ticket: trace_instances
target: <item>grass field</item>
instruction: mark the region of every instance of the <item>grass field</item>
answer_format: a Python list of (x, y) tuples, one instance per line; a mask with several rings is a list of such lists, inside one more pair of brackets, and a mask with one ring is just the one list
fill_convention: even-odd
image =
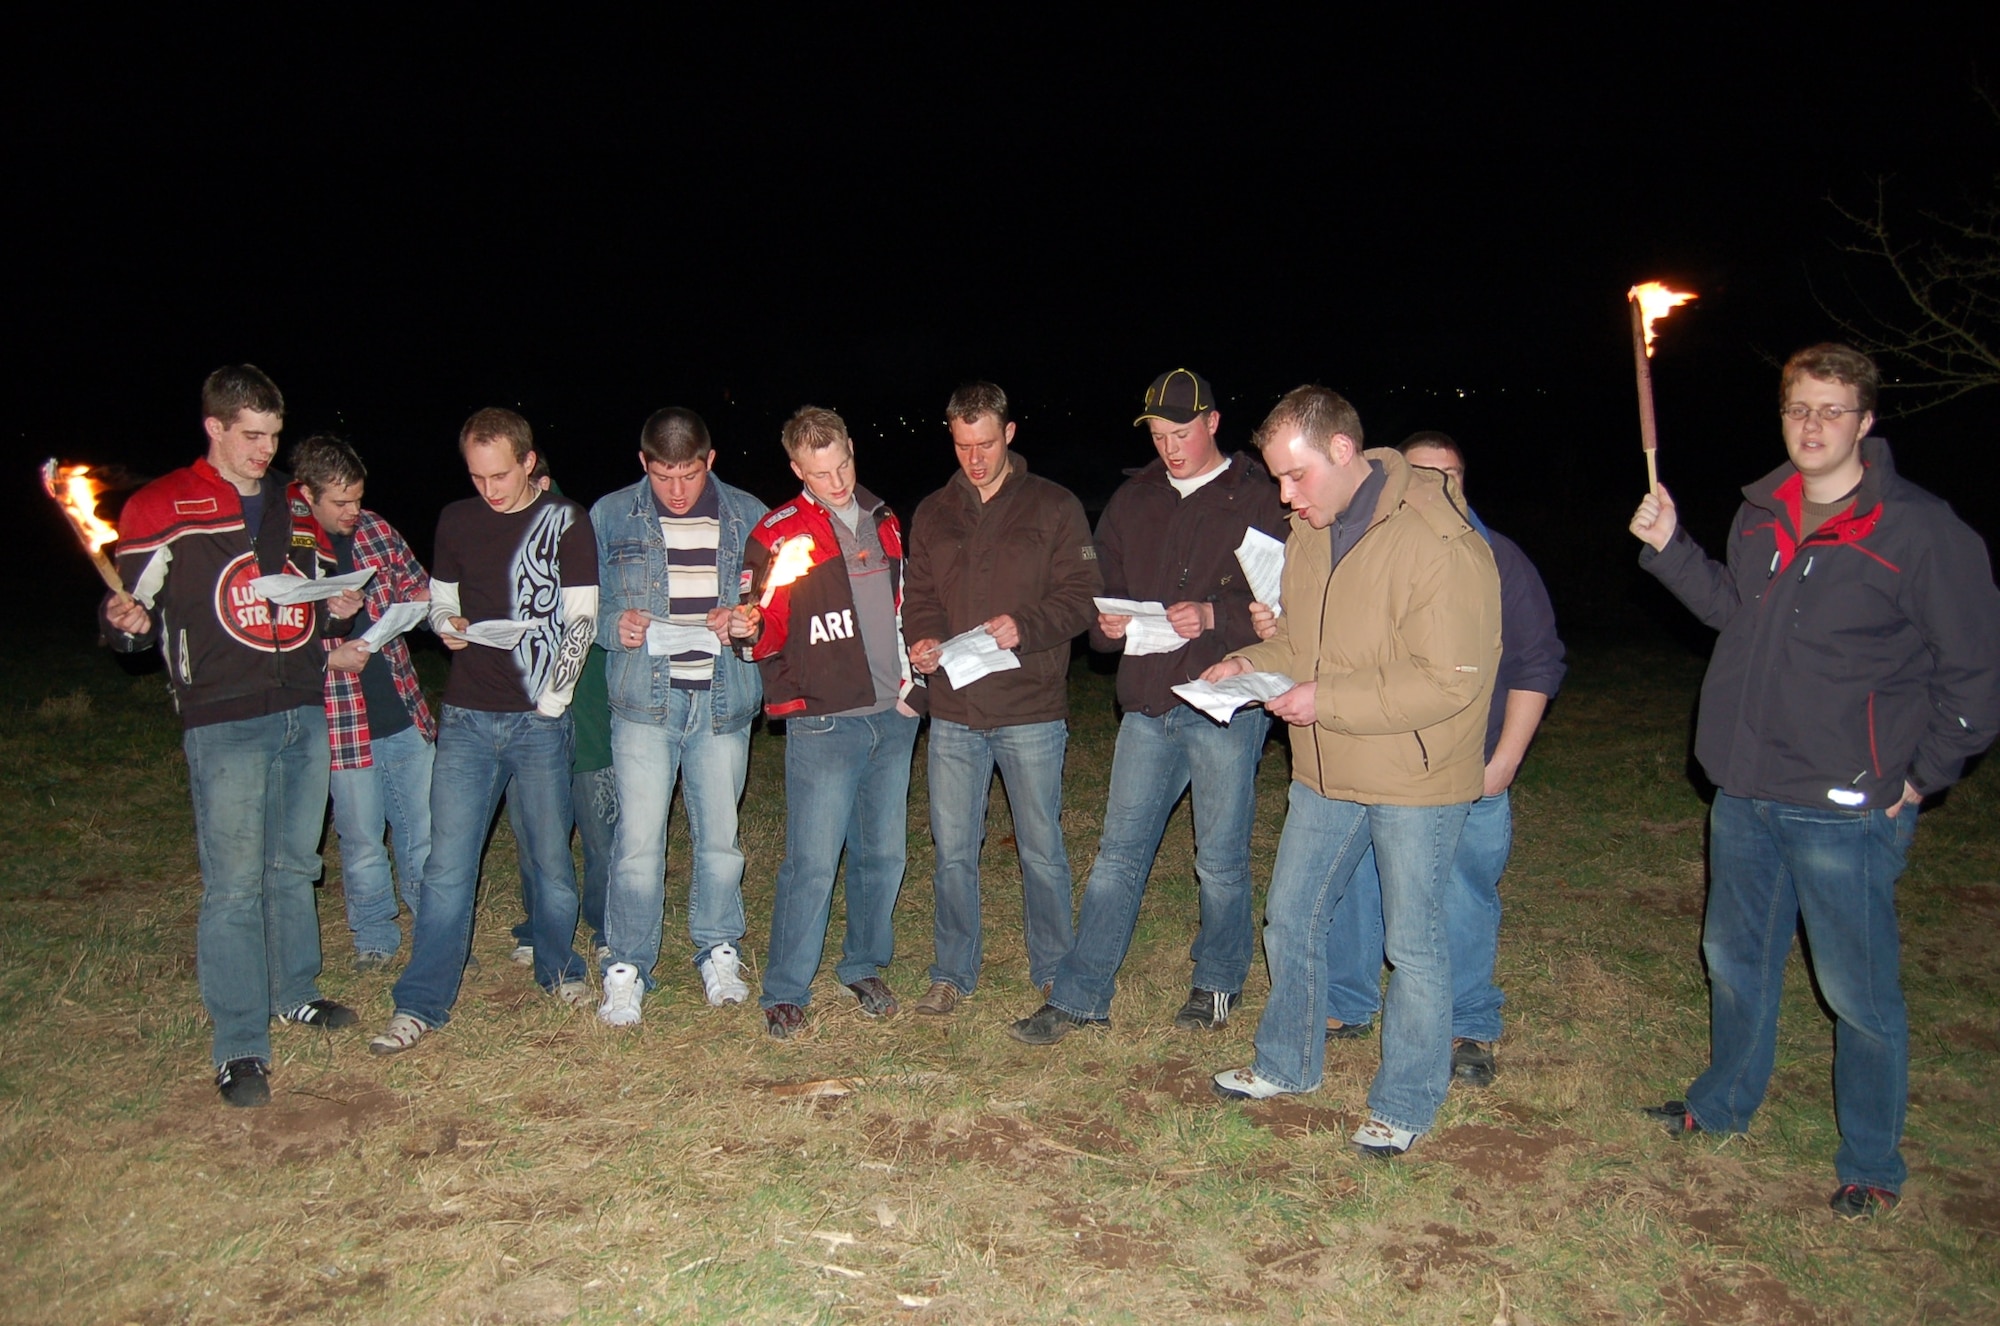
[[(541, 995), (507, 955), (519, 890), (504, 824), (490, 854), (471, 972), (451, 1026), (394, 1061), (371, 1058), (365, 1037), (387, 1017), (392, 974), (352, 975), (333, 844), (320, 901), (328, 994), (363, 1010), (360, 1032), (277, 1028), (272, 1106), (233, 1112), (216, 1100), (193, 964), (199, 885), (178, 731), (159, 676), (130, 676), (80, 638), (12, 633), (0, 665), (0, 1320), (30, 1322), (556, 1321), (1627, 1322), (2000, 1321), (2000, 1130), (1994, 1125), (2000, 1039), (2000, 771), (1989, 764), (1926, 816), (1901, 894), (1913, 1055), (1906, 1200), (1891, 1217), (1856, 1225), (1832, 1217), (1831, 1030), (1795, 957), (1771, 1098), (1747, 1137), (1674, 1143), (1634, 1110), (1678, 1093), (1705, 1060), (1707, 1002), (1698, 956), (1705, 809), (1686, 772), (1689, 719), (1702, 661), (1683, 652), (1583, 649), (1520, 782), (1500, 962), (1509, 1024), (1492, 1088), (1453, 1091), (1434, 1131), (1402, 1162), (1364, 1160), (1346, 1147), (1379, 1052), (1375, 1040), (1336, 1043), (1319, 1093), (1248, 1108), (1214, 1101), (1208, 1074), (1246, 1062), (1267, 979), (1253, 967), (1244, 1013), (1213, 1035), (1170, 1028), (1186, 989), (1195, 893), (1185, 806), (1169, 829), (1108, 1031), (1033, 1050), (1004, 1036), (1006, 1022), (1031, 1011), (1005, 802), (996, 791), (986, 857), (987, 957), (980, 990), (951, 1020), (864, 1020), (825, 968), (803, 1037), (771, 1042), (755, 1007), (708, 1009), (692, 970), (669, 971), (640, 1028), (614, 1031)], [(1077, 666), (1065, 817), (1079, 888), (1094, 848), (1114, 730), (1109, 680)], [(782, 739), (758, 734), (745, 817), (750, 964), (761, 959), (783, 832)], [(920, 743), (897, 963), (887, 976), (907, 1004), (924, 991), (931, 922)], [(1274, 741), (1262, 769), (1255, 875), (1266, 882), (1281, 822), (1287, 760)], [(678, 808), (671, 845), (667, 953), (680, 952), (688, 857)]]

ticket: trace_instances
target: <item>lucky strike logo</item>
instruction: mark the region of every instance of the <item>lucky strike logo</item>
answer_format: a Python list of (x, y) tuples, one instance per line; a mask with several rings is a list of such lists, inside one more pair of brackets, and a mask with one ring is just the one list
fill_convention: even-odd
[(266, 601), (250, 585), (261, 573), (253, 553), (243, 553), (227, 564), (217, 581), (216, 615), (227, 632), (238, 642), (266, 652), (292, 651), (308, 643), (312, 636), (312, 604), (277, 605)]

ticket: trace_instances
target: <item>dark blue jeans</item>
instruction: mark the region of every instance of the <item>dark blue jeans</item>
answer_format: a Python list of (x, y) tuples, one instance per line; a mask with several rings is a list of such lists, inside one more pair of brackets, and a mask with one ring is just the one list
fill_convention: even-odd
[(1908, 1030), (1900, 979), (1899, 934), (1893, 894), (1916, 830), (1917, 812), (1907, 806), (1892, 820), (1884, 810), (1847, 811), (1718, 794), (1711, 813), (1711, 881), (1703, 937), (1711, 990), (1711, 1065), (1687, 1091), (1688, 1107), (1705, 1130), (1744, 1132), (1764, 1097), (1773, 1067), (1783, 970), (1801, 918), (1814, 976), (1835, 1017), (1834, 1104), (1841, 1140), (1835, 1163), (1839, 1182), (1899, 1191), (1908, 1171), (1899, 1151), (1907, 1102)]
[(510, 799), (510, 816), (517, 836), (532, 929), (535, 978), (546, 989), (585, 978), (583, 966), (572, 946), (579, 905), (574, 866), (569, 849), (571, 814), (571, 720), (568, 714), (553, 720), (536, 713), (475, 711), (448, 705), (443, 708), (432, 779), (432, 846), (413, 934), (411, 959), (393, 991), (395, 1009), (436, 1028), (448, 1021), (469, 955), (476, 887), (487, 832), (504, 791)]

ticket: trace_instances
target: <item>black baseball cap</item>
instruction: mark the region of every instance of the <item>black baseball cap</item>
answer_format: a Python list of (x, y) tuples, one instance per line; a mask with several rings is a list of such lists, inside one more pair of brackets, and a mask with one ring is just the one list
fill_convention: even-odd
[(1174, 424), (1184, 424), (1217, 408), (1212, 388), (1206, 379), (1186, 368), (1178, 368), (1158, 376), (1146, 391), (1144, 411), (1134, 421), (1135, 426), (1152, 417)]

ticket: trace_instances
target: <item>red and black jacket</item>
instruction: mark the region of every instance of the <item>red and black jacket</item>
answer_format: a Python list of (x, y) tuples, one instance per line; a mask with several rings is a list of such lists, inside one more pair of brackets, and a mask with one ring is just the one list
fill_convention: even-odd
[(1643, 548), (1640, 561), (1701, 619), (1721, 632), (1702, 688), (1695, 753), (1710, 780), (1730, 794), (1833, 809), (1878, 809), (1896, 804), (1906, 781), (1928, 796), (1956, 781), (1966, 760), (1986, 748), (2000, 730), (2000, 601), (1984, 543), (1944, 501), (1897, 476), (1886, 442), (1872, 437), (1861, 442), (1865, 472), (1851, 510), (1800, 538), (1803, 480), (1789, 463), (1744, 490), (1725, 565), (1709, 559), (1682, 527), (1661, 552)]
[[(830, 514), (805, 492), (769, 513), (753, 527), (743, 558), (751, 602), (761, 602), (780, 544), (810, 537), (812, 569), (793, 583), (775, 588), (750, 655), (762, 674), (765, 713), (772, 718), (826, 715), (867, 708), (877, 702), (865, 645), (854, 623), (854, 598)], [(902, 675), (901, 698), (912, 702), (913, 680), (900, 628), (905, 554), (901, 526), (889, 507), (867, 490), (857, 487), (854, 495), (865, 517), (871, 519), (890, 567), (898, 622), (896, 648)], [(820, 631), (810, 629), (814, 620), (844, 625)]]
[(163, 650), (177, 708), (187, 729), (323, 704), (324, 653), (317, 643), (325, 614), (321, 604), (274, 606), (247, 587), (258, 576), (283, 572), (311, 578), (316, 574), (318, 528), (308, 512), (297, 511), (287, 499), (287, 476), (273, 469), (261, 480), (262, 514), (257, 531), (247, 530), (240, 494), (204, 458), (146, 485), (127, 502), (119, 518), (118, 567), (127, 588), (151, 614), (154, 628), (149, 636), (129, 636), (105, 625), (106, 637), (116, 649), (131, 653), (157, 643)]

